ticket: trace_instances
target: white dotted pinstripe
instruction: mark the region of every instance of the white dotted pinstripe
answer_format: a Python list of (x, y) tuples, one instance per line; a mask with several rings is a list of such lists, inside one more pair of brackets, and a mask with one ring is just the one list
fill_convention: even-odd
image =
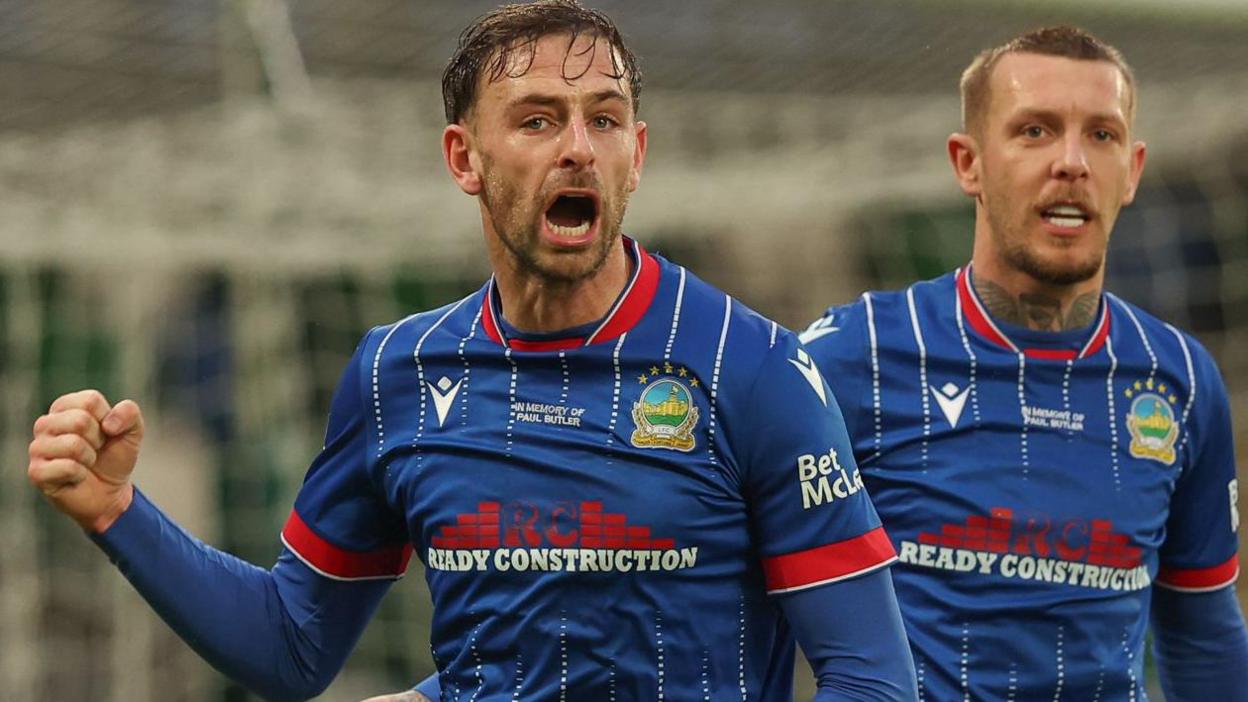
[(686, 271), (682, 266), (679, 270), (679, 283), (673, 312), (672, 323), (665, 349), (664, 356), (665, 361), (669, 360), (679, 325), (683, 302), (683, 296), (686, 280)]
[(923, 466), (922, 473), (927, 471), (929, 441), (931, 433), (931, 424), (930, 401), (927, 377), (927, 362), (926, 347), (921, 331), (914, 299), (914, 286), (906, 290), (907, 301), (914, 338), (919, 352), (919, 389), (922, 400), (923, 422), (923, 437), (921, 445), (921, 462)]
[(1110, 449), (1111, 453), (1111, 466), (1116, 491), (1121, 489), (1119, 470), (1119, 443), (1116, 411), (1115, 406), (1116, 401), (1113, 383), (1117, 365), (1117, 358), (1113, 348), (1112, 338), (1107, 338), (1105, 348), (1110, 360), (1110, 366), (1106, 381), (1108, 413), (1111, 443)]

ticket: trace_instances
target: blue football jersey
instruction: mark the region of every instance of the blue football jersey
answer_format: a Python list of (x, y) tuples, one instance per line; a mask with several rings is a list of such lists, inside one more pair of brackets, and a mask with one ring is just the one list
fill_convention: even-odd
[(451, 305), (372, 330), (362, 342), (337, 391), (324, 450), (310, 469), (282, 537), (287, 547), (313, 568), (332, 578), (389, 578), (402, 574), (412, 549), (423, 562), (434, 606), (432, 644), (444, 700), (791, 700), (794, 646), (771, 594), (817, 586), (880, 568), (896, 557), (862, 485), (837, 404), (798, 338), (680, 268), (626, 241), (635, 269), (627, 289), (602, 323), (581, 337), (539, 340), (508, 338), (493, 284)]
[(900, 558), (893, 575), (912, 648), (922, 697), (931, 700), (1143, 700), (1143, 648), (1152, 585), (1199, 591), (1224, 587), (1237, 577), (1236, 484), (1230, 418), (1225, 390), (1213, 361), (1194, 339), (1110, 294), (1102, 295), (1098, 319), (1089, 329), (1051, 334), (1010, 327), (991, 320), (971, 285), (969, 267), (899, 292), (868, 293), (852, 304), (833, 308), (801, 336), (841, 402), (858, 465)]

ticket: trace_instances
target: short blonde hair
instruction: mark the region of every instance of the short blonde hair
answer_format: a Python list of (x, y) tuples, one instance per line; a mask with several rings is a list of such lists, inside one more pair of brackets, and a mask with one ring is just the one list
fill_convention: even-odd
[(1003, 44), (980, 52), (962, 74), (960, 84), (962, 107), (962, 129), (969, 134), (979, 130), (990, 101), (990, 80), (993, 69), (1003, 56), (1013, 53), (1028, 53), (1092, 61), (1103, 61), (1114, 64), (1121, 72), (1128, 86), (1128, 119), (1133, 120), (1135, 109), (1135, 81), (1132, 71), (1119, 50), (1080, 28), (1069, 26), (1054, 26), (1034, 30), (1018, 36)]

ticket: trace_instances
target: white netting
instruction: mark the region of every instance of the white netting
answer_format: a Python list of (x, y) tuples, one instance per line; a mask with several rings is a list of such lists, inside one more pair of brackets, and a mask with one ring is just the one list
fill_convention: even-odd
[[(157, 621), (77, 529), (45, 507), (21, 474), (31, 422), (59, 392), (90, 385), (143, 403), (152, 427), (139, 474), (145, 489), (192, 531), (259, 563), (272, 562), (280, 529), (308, 461), (319, 447), (330, 393), (362, 330), (453, 298), (478, 285), (485, 275), (477, 207), (450, 184), (437, 146), (442, 120), (436, 76), (460, 28), (490, 2), (300, 2), (288, 17), (279, 0), (153, 2), (141, 0), (5, 0), (0, 7), (0, 375), (0, 450), (7, 457), (0, 475), (0, 698), (18, 700), (247, 700), (213, 673)], [(1139, 133), (1151, 144), (1146, 184), (1115, 235), (1110, 286), (1201, 336), (1223, 365), (1238, 419), (1248, 415), (1247, 361), (1237, 351), (1248, 339), (1248, 139), (1239, 98), (1248, 93), (1247, 12), (1234, 4), (1176, 17), (1156, 8), (1081, 10), (1071, 4), (952, 2), (788, 0), (776, 3), (621, 1), (594, 3), (619, 19), (649, 73), (641, 114), (650, 124), (650, 157), (626, 222), (629, 232), (780, 321), (797, 327), (866, 287), (896, 286), (962, 262), (969, 253), (970, 213), (944, 161), (943, 138), (957, 127), (956, 74), (977, 48), (1037, 24), (1062, 19), (1086, 24), (1123, 48), (1142, 82)], [(428, 670), (427, 596), (417, 567), (391, 594), (327, 700), (350, 700), (410, 682)]]

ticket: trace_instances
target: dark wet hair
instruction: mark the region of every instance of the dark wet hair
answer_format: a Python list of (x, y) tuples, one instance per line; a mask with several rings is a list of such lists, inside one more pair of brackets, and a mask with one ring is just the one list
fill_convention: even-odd
[[(591, 54), (599, 48), (599, 40), (604, 40), (611, 52), (614, 79), (628, 81), (634, 115), (638, 110), (642, 81), (636, 58), (624, 43), (622, 36), (612, 20), (600, 12), (582, 7), (576, 0), (539, 0), (534, 2), (504, 5), (478, 18), (461, 33), (457, 47), (443, 73), (442, 88), (447, 123), (455, 123), (465, 118), (473, 107), (483, 74), (491, 83), (504, 77), (524, 75), (531, 66), (537, 42), (550, 35), (568, 35), (569, 41), (564, 63), (566, 80), (574, 80), (585, 74), (570, 75), (565, 71), (569, 56)], [(594, 40), (587, 49), (572, 51), (577, 39), (584, 35)], [(516, 53), (527, 54), (527, 62), (521, 61), (507, 73)]]

